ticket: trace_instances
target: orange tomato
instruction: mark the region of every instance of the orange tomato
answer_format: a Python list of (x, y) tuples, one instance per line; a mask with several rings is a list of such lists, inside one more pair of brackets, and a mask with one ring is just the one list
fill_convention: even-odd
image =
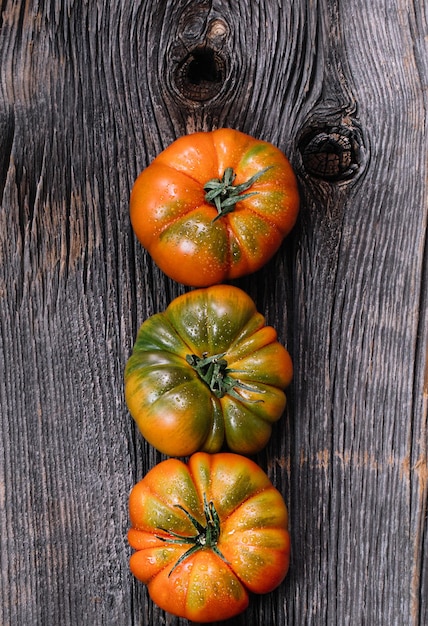
[(178, 282), (192, 286), (208, 286), (251, 273), (261, 268), (276, 252), (296, 221), (299, 207), (297, 182), (289, 161), (280, 150), (271, 144), (231, 129), (220, 129), (209, 132), (199, 132), (181, 137), (164, 150), (138, 177), (132, 189), (130, 201), (130, 219), (136, 236), (165, 274)]
[(289, 567), (290, 543), (288, 528), (288, 513), (283, 498), (260, 467), (246, 457), (230, 453), (196, 453), (190, 459), (188, 465), (177, 459), (169, 459), (158, 464), (132, 489), (129, 502), (131, 525), (128, 535), (129, 544), (135, 550), (130, 560), (130, 567), (133, 574), (146, 585), (153, 601), (163, 609), (173, 614), (197, 622), (207, 622), (228, 619), (245, 610), (249, 603), (249, 592), (264, 594), (276, 588), (286, 576)]

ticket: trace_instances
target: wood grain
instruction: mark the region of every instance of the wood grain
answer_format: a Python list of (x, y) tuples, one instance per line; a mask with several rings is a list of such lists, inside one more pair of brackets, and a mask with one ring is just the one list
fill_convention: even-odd
[[(229, 126), (275, 143), (289, 156), (299, 176), (302, 198), (300, 222), (275, 258), (258, 273), (235, 282), (249, 293), (292, 353), (295, 369), (288, 409), (267, 448), (257, 457), (289, 504), (293, 547), (290, 575), (276, 592), (253, 600), (247, 612), (232, 623), (271, 626), (420, 626), (428, 622), (427, 517), (427, 165), (427, 5), (419, 0), (320, 0), (310, 1), (152, 0), (103, 2), (6, 0), (0, 3), (0, 424), (0, 623), (9, 626), (57, 624), (183, 626), (188, 623), (158, 610), (129, 572), (127, 497), (133, 484), (162, 457), (142, 440), (125, 406), (122, 375), (139, 324), (185, 289), (164, 276), (133, 237), (128, 214), (129, 191), (138, 173), (168, 144), (183, 133)], [(339, 181), (308, 170), (303, 141), (334, 128), (348, 132), (356, 142), (355, 173)], [(197, 56), (208, 48), (212, 57)]]

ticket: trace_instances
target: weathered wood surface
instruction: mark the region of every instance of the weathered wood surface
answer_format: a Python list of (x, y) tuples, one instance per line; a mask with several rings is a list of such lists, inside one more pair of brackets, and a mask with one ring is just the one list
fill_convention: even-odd
[[(0, 623), (6, 626), (37, 624), (175, 625), (188, 623), (158, 611), (128, 572), (127, 499), (132, 485), (162, 457), (141, 440), (123, 400), (123, 370), (139, 324), (184, 290), (161, 274), (132, 236), (128, 214), (129, 191), (136, 176), (168, 143), (186, 132), (229, 126), (271, 141), (286, 152), (299, 174), (303, 206), (298, 226), (271, 263), (254, 276), (236, 282), (250, 294), (292, 352), (296, 370), (288, 410), (267, 449), (257, 459), (286, 498), (290, 511), (293, 551), (290, 573), (284, 584), (271, 595), (256, 599), (236, 624), (291, 625), (409, 626), (428, 624), (427, 441), (427, 113), (428, 103), (427, 6), (425, 0), (257, 0), (253, 1), (117, 0), (110, 2), (2, 0), (0, 28), (0, 344), (1, 348), (0, 547)], [(322, 134), (336, 126), (351, 133), (350, 154), (356, 173), (340, 180), (329, 178), (322, 162)]]

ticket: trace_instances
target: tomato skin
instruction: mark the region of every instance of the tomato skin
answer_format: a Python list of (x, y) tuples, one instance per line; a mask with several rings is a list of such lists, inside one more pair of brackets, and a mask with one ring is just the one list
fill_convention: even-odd
[[(218, 285), (191, 291), (175, 299), (166, 310), (147, 319), (140, 328), (133, 350), (125, 369), (125, 396), (128, 407), (142, 434), (150, 444), (168, 456), (187, 456), (199, 450), (216, 453), (225, 445), (232, 451), (243, 454), (254, 454), (266, 445), (270, 437), (273, 423), (280, 419), (286, 404), (285, 389), (292, 379), (292, 361), (286, 349), (278, 342), (276, 330), (265, 324), (265, 318), (258, 312), (252, 299), (241, 289), (228, 285)], [(233, 386), (220, 396), (187, 359), (192, 358), (201, 360), (218, 355), (224, 364), (218, 376), (213, 378), (214, 384), (221, 376)]]
[[(235, 130), (225, 128), (207, 132), (200, 132), (180, 137), (158, 155), (150, 165), (140, 173), (133, 186), (130, 199), (130, 220), (136, 236), (165, 274), (180, 283), (197, 287), (213, 285), (257, 271), (275, 254), (295, 223), (299, 209), (299, 196), (296, 178), (289, 162), (283, 153), (273, 145)], [(227, 168), (232, 168), (236, 176), (232, 185), (237, 186), (249, 180), (256, 174), (266, 170), (250, 187), (246, 193), (254, 194), (237, 202), (233, 210), (218, 217), (218, 209), (206, 200), (204, 186), (213, 179), (221, 179)]]
[[(268, 593), (277, 587), (285, 577), (289, 568), (290, 540), (288, 529), (288, 512), (283, 499), (261, 468), (248, 458), (231, 453), (208, 454), (200, 452), (191, 456), (187, 465), (178, 459), (169, 459), (156, 465), (131, 491), (129, 502), (131, 526), (128, 533), (129, 544), (135, 550), (130, 559), (130, 568), (135, 577), (147, 585), (152, 600), (165, 611), (197, 622), (207, 622), (228, 619), (245, 610), (249, 602), (249, 593)], [(204, 541), (193, 554), (188, 554), (177, 566), (177, 561), (188, 552), (191, 539), (198, 533), (185, 511), (189, 512), (203, 527), (207, 522), (204, 506), (205, 502), (211, 502), (218, 516), (219, 534), (214, 546)]]

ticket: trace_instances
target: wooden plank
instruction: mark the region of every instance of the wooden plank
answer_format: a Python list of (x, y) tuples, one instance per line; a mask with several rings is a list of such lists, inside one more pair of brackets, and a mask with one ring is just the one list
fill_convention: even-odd
[[(421, 625), (428, 622), (427, 521), (427, 147), (427, 11), (418, 0), (345, 0), (229, 2), (222, 0), (89, 3), (84, 2), (1, 2), (0, 39), (0, 372), (1, 445), (0, 450), (0, 623), (5, 624), (135, 624), (184, 626), (187, 622), (160, 612), (129, 573), (127, 496), (133, 484), (162, 457), (142, 440), (127, 411), (123, 396), (123, 370), (140, 323), (185, 290), (161, 274), (133, 237), (128, 215), (129, 191), (138, 172), (178, 135), (227, 125), (275, 143), (291, 158), (301, 181), (302, 207), (299, 224), (275, 258), (257, 274), (235, 282), (251, 295), (291, 352), (296, 369), (287, 411), (267, 448), (257, 458), (289, 503), (293, 549), (290, 575), (276, 592), (253, 600), (250, 609), (233, 624), (298, 625)], [(347, 150), (357, 170), (353, 175), (345, 173)], [(327, 163), (338, 176), (328, 177)]]

